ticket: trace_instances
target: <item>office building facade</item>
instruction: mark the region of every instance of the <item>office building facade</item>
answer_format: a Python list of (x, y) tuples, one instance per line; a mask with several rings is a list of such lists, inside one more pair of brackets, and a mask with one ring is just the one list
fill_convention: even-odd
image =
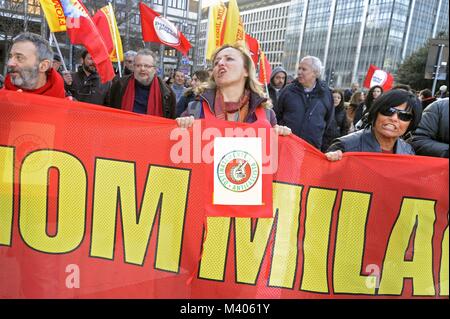
[[(295, 76), (300, 58), (307, 55), (318, 56), (324, 62), (324, 78), (336, 87), (348, 87), (353, 81), (362, 84), (369, 66), (371, 64), (395, 74), (402, 62), (418, 49), (426, 44), (428, 40), (448, 31), (449, 26), (448, 19), (449, 0), (307, 0), (273, 1), (267, 0), (253, 1), (243, 0), (238, 3), (246, 32), (259, 40), (273, 67), (283, 65), (290, 75)], [(203, 12), (199, 38), (199, 46), (204, 46), (206, 37), (207, 13)], [(204, 57), (204, 49), (197, 56)]]

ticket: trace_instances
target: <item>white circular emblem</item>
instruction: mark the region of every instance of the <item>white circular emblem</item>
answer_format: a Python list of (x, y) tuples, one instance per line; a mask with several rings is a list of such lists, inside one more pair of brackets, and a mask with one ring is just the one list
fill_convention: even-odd
[(373, 74), (370, 85), (370, 87), (377, 85), (382, 86), (386, 81), (388, 76), (386, 72), (382, 70), (376, 70)]
[(177, 28), (171, 22), (166, 19), (162, 17), (156, 17), (154, 20), (154, 27), (156, 31), (157, 35), (161, 41), (165, 44), (174, 46), (179, 45), (180, 41), (180, 39)]
[(221, 184), (227, 189), (234, 192), (243, 192), (248, 190), (256, 184), (260, 174), (260, 170), (257, 162), (250, 154), (244, 151), (232, 151), (223, 156), (217, 167), (217, 175)]

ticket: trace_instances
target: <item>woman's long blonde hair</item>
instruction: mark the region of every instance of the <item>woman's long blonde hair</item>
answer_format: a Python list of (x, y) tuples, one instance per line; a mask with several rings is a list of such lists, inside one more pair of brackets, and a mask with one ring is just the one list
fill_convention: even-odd
[[(212, 61), (214, 61), (218, 53), (227, 48), (232, 48), (238, 50), (241, 54), (243, 58), (244, 62), (244, 66), (248, 72), (248, 76), (245, 82), (245, 88), (255, 93), (261, 97), (267, 98), (267, 101), (262, 105), (266, 108), (271, 108), (272, 106), (271, 102), (266, 93), (263, 89), (263, 84), (260, 83), (256, 75), (256, 70), (252, 59), (250, 53), (246, 47), (243, 41), (239, 41), (234, 44), (226, 44), (222, 46), (215, 50), (212, 56)], [(202, 93), (206, 89), (217, 89), (217, 85), (212, 74), (208, 82), (198, 87), (195, 93), (198, 94)]]

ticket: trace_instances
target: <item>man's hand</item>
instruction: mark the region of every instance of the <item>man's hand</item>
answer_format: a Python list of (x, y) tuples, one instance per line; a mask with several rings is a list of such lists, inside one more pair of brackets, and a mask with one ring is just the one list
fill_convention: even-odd
[(335, 151), (326, 153), (325, 154), (325, 155), (329, 161), (333, 161), (332, 162), (341, 160), (343, 156), (343, 152), (340, 150)]
[(177, 123), (180, 128), (185, 128), (185, 129), (190, 127), (193, 125), (194, 121), (195, 120), (193, 116), (189, 116), (185, 117), (180, 117), (175, 119)]
[(275, 125), (273, 128), (274, 128), (275, 132), (279, 135), (286, 136), (291, 134), (292, 132), (290, 128), (286, 126)]
[(72, 85), (73, 80), (71, 75), (69, 71), (65, 71), (64, 73), (63, 71), (63, 76), (64, 80), (67, 85)]

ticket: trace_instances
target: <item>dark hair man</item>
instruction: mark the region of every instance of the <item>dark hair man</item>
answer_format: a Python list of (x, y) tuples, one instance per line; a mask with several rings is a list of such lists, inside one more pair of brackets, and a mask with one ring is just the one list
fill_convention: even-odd
[(83, 50), (81, 56), (82, 64), (76, 72), (69, 73), (69, 72), (64, 73), (65, 87), (77, 101), (101, 105), (106, 105), (107, 95), (109, 91), (111, 84), (110, 82), (105, 83), (101, 83), (94, 61), (87, 50)]
[(272, 103), (274, 107), (277, 105), (278, 98), (280, 94), (281, 89), (285, 87), (287, 78), (287, 73), (284, 68), (280, 67), (277, 67), (272, 71), (270, 79), (270, 83), (268, 87), (269, 95), (271, 99)]

